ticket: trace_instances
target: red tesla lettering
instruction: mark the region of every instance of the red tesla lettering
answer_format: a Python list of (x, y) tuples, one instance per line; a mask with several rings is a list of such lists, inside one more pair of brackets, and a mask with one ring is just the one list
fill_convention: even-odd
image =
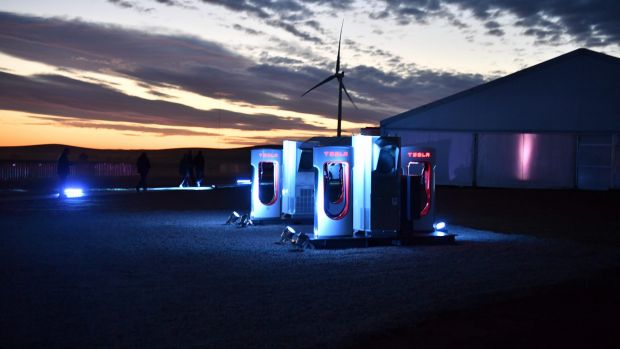
[(325, 151), (323, 152), (326, 157), (347, 157), (349, 156), (349, 152), (347, 151)]
[(408, 156), (412, 158), (431, 158), (431, 153), (429, 152), (408, 152)]
[(276, 153), (259, 153), (259, 157), (264, 158), (277, 158), (278, 156), (278, 154)]

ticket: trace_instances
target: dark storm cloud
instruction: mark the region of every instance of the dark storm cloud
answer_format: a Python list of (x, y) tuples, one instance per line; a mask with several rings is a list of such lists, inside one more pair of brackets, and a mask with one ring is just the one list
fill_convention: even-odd
[(180, 104), (162, 101), (154, 101), (126, 95), (110, 88), (57, 75), (38, 75), (27, 77), (0, 72), (0, 109), (11, 110), (92, 120), (125, 122), (179, 126), (188, 126), (214, 128), (218, 127), (253, 130), (296, 129), (316, 129), (312, 126), (297, 119), (286, 118), (270, 115), (249, 115), (223, 110), (199, 110)]
[[(412, 21), (427, 23), (430, 18), (442, 16), (449, 19), (451, 14), (445, 5), (449, 4), (454, 5), (463, 10), (469, 10), (479, 19), (488, 23), (500, 14), (512, 14), (518, 18), (515, 25), (525, 28), (524, 34), (535, 36), (539, 42), (551, 42), (559, 40), (562, 35), (566, 34), (579, 43), (584, 43), (591, 46), (601, 46), (620, 43), (620, 1), (614, 0), (548, 0), (544, 1), (536, 0), (384, 0), (385, 7), (380, 10), (370, 14), (370, 18), (381, 19), (391, 16), (400, 24), (408, 24)], [(492, 28), (487, 27), (491, 35), (502, 35), (503, 31), (499, 26)]]

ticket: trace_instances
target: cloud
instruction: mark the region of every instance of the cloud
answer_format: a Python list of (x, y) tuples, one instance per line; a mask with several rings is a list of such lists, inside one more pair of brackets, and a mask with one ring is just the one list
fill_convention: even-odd
[(0, 12), (0, 50), (7, 54), (29, 60), (43, 62), (58, 67), (97, 71), (107, 71), (121, 68), (130, 70), (140, 66), (163, 66), (173, 69), (182, 70), (191, 65), (205, 65), (237, 69), (253, 64), (250, 60), (235, 54), (215, 43), (202, 40), (191, 36), (155, 35), (140, 31), (123, 28), (116, 26), (88, 23), (77, 20), (67, 20), (56, 18), (29, 17)]
[[(388, 17), (394, 18), (399, 24), (406, 25), (414, 21), (426, 24), (432, 17), (442, 17), (450, 19), (453, 24), (458, 26), (458, 21), (447, 5), (454, 5), (463, 10), (470, 10), (477, 19), (484, 21), (490, 35), (502, 36), (504, 32), (497, 23), (491, 20), (503, 14), (509, 14), (515, 16), (517, 20), (514, 25), (525, 29), (523, 34), (536, 37), (538, 42), (545, 43), (558, 42), (563, 35), (568, 35), (573, 41), (591, 46), (603, 46), (620, 43), (620, 2), (613, 0), (595, 0), (591, 1), (575, 0), (549, 0), (545, 1), (535, 0), (386, 0), (383, 7), (368, 16), (373, 19), (384, 19)], [(495, 27), (489, 29), (489, 23)]]
[(126, 9), (131, 9), (144, 13), (148, 13), (153, 11), (153, 8), (146, 8), (140, 5), (137, 1), (121, 0), (106, 0), (110, 3), (116, 6)]
[(272, 0), (200, 0), (204, 3), (217, 6), (220, 6), (232, 11), (245, 13), (251, 16), (259, 18), (266, 24), (283, 30), (302, 40), (316, 44), (323, 44), (323, 40), (319, 37), (311, 33), (300, 28), (302, 24), (320, 33), (324, 32), (317, 21), (307, 19), (314, 17), (315, 13), (307, 4), (324, 5), (336, 9), (344, 9), (351, 5), (351, 0), (346, 1), (308, 0), (304, 1), (290, 0), (270, 1)]
[(118, 124), (97, 122), (90, 120), (85, 120), (73, 118), (37, 116), (31, 115), (30, 118), (31, 118), (43, 121), (35, 124), (40, 125), (56, 125), (81, 128), (101, 129), (146, 133), (157, 136), (219, 136), (218, 133), (171, 128), (161, 127), (154, 127), (146, 125), (134, 125)]
[(483, 25), (489, 30), (487, 30), (487, 34), (495, 36), (502, 36), (505, 34), (503, 30), (500, 29), (500, 24), (497, 22), (492, 20), (487, 22)]
[[(156, 86), (164, 86), (250, 105), (274, 106), (284, 110), (335, 117), (337, 108), (337, 83), (326, 84), (300, 99), (303, 92), (333, 73), (333, 61), (325, 62), (302, 50), (294, 57), (263, 55), (259, 64), (217, 44), (190, 36), (149, 34), (124, 28), (56, 18), (39, 18), (0, 13), (0, 50), (7, 54), (69, 70), (76, 69), (124, 76), (136, 80), (145, 88), (157, 91)], [(293, 128), (317, 130), (317, 128), (300, 122), (270, 116), (260, 117), (227, 112), (201, 111), (179, 104), (160, 101), (149, 101), (129, 96), (102, 86), (102, 82), (90, 79), (90, 84), (74, 80), (64, 80), (58, 76), (37, 76), (28, 78), (6, 75), (8, 80), (2, 82), (2, 89), (14, 93), (23, 90), (18, 100), (22, 108), (37, 108), (31, 112), (54, 111), (54, 115), (137, 122), (153, 122), (172, 125), (198, 125), (212, 127), (214, 114), (220, 113), (226, 117), (228, 126), (245, 129)], [(483, 76), (420, 69), (414, 65), (404, 64), (401, 59), (372, 46), (366, 53), (386, 58), (394, 68), (390, 72), (364, 66), (347, 66), (345, 82), (348, 90), (358, 102), (359, 111), (354, 109), (344, 100), (344, 119), (351, 122), (378, 123), (381, 119), (473, 86), (484, 81)], [(10, 107), (10, 100), (5, 96), (5, 107)], [(354, 41), (346, 49), (358, 46)]]
[(227, 128), (264, 131), (283, 129), (322, 130), (314, 126), (306, 124), (302, 120), (263, 114), (259, 115), (251, 115), (222, 110), (200, 110), (180, 104), (156, 100), (149, 100), (126, 95), (110, 88), (57, 75), (38, 75), (27, 77), (0, 72), (0, 109), (19, 111), (89, 120), (180, 126), (214, 128)]
[(233, 27), (234, 29), (245, 32), (246, 34), (253, 35), (263, 35), (264, 33), (264, 32), (251, 28), (237, 24), (234, 24)]

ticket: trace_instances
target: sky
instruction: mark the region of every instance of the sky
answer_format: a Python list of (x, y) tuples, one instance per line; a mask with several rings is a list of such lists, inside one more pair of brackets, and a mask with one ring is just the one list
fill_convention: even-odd
[(620, 57), (620, 1), (554, 0), (400, 0), (367, 1), (345, 0), (91, 0), (87, 1), (1, 0), (0, 5), (0, 146), (60, 144), (105, 149), (155, 149), (189, 147), (228, 148), (277, 143), (284, 139), (302, 140), (315, 136), (328, 136), (336, 134), (338, 84), (334, 80), (301, 97), (306, 90), (334, 73), (339, 34), (342, 24), (341, 68), (345, 74), (344, 82), (358, 108), (343, 99), (343, 134), (348, 135), (395, 115), (582, 47)]

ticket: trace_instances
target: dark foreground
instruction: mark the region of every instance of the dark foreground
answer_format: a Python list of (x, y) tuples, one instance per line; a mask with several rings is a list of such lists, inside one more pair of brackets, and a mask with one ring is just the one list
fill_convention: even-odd
[[(545, 228), (544, 234), (527, 231), (536, 224), (516, 214), (513, 226), (506, 222), (513, 208), (487, 192), (474, 193), (456, 189), (445, 190), (437, 196), (454, 204), (460, 200), (495, 200), (494, 215), (502, 217), (503, 227), (514, 227), (508, 235), (456, 225), (452, 230), (460, 235), (455, 246), (384, 247), (369, 249), (296, 252), (289, 247), (275, 244), (283, 225), (261, 226), (242, 229), (221, 225), (231, 209), (248, 209), (247, 189), (225, 189), (208, 192), (179, 192), (100, 194), (81, 199), (64, 201), (18, 197), (0, 199), (0, 347), (298, 347), (507, 347), (556, 346), (618, 347), (620, 337), (614, 327), (619, 323), (620, 285), (620, 255), (616, 244), (581, 242), (588, 234), (575, 232), (578, 238), (558, 239), (560, 232)], [(454, 212), (445, 204), (439, 214), (470, 227), (489, 229), (496, 218), (490, 218), (466, 204)], [(543, 213), (571, 203), (563, 196), (563, 203), (551, 208), (539, 207)], [(615, 222), (611, 220), (605, 231), (613, 231)], [(516, 234), (521, 230), (534, 235)]]

